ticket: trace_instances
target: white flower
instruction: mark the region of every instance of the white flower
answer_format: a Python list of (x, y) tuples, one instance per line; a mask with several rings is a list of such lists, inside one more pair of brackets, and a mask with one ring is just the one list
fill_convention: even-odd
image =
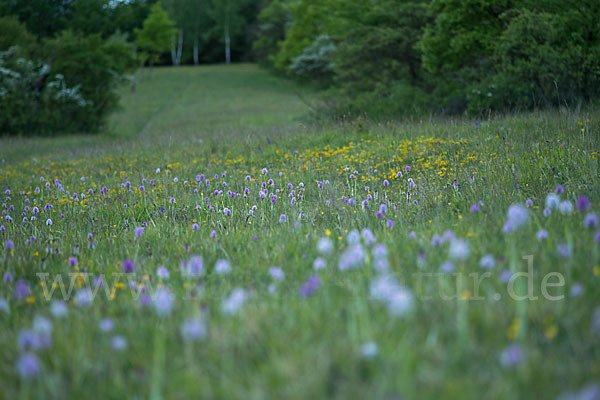
[(573, 213), (573, 206), (572, 202), (568, 200), (563, 200), (565, 201), (560, 202), (559, 207), (559, 212), (564, 215), (569, 215)]
[(229, 261), (225, 259), (220, 259), (215, 262), (214, 272), (217, 274), (225, 274), (230, 272), (231, 270), (231, 265)]
[(354, 244), (342, 254), (339, 260), (338, 265), (338, 269), (342, 271), (355, 268), (362, 266), (365, 257), (365, 253), (363, 248), (361, 244)]
[(50, 313), (56, 318), (62, 318), (66, 316), (68, 312), (68, 307), (67, 305), (64, 301), (56, 300), (51, 303), (50, 308)]
[(526, 207), (521, 204), (513, 204), (508, 208), (507, 215), (508, 221), (515, 229), (525, 225), (527, 223), (529, 216), (529, 211)]
[(323, 258), (319, 257), (315, 259), (313, 263), (313, 269), (318, 270), (320, 270), (326, 268), (327, 263), (326, 262)]
[(230, 295), (222, 301), (221, 308), (224, 313), (230, 315), (237, 313), (239, 309), (243, 306), (246, 301), (248, 297), (247, 291), (239, 287), (234, 289)]
[(486, 269), (490, 269), (494, 268), (495, 264), (495, 260), (492, 254), (486, 254), (481, 258), (479, 263), (480, 267)]
[(359, 351), (361, 356), (369, 359), (375, 357), (378, 353), (378, 347), (376, 343), (374, 342), (364, 342), (366, 343), (362, 344)]
[(359, 232), (355, 229), (351, 230), (353, 231), (350, 231), (346, 238), (348, 244), (350, 245), (358, 243), (360, 240), (360, 236)]
[(317, 249), (320, 254), (328, 255), (332, 253), (333, 247), (333, 241), (327, 237), (323, 237), (318, 241), (317, 245)]
[(469, 255), (470, 250), (469, 245), (467, 241), (462, 239), (454, 239), (450, 242), (449, 253), (449, 258), (456, 260), (465, 260)]
[(189, 341), (195, 341), (199, 340), (203, 338), (207, 335), (207, 330), (206, 323), (202, 319), (196, 318), (190, 318), (183, 322), (181, 329), (181, 334), (184, 340)]
[(546, 207), (551, 210), (551, 209), (556, 208), (558, 207), (560, 202), (560, 198), (558, 194), (552, 192), (547, 195), (545, 202)]
[(174, 296), (169, 289), (165, 288), (158, 288), (154, 294), (153, 303), (154, 308), (156, 312), (159, 316), (166, 316), (170, 314), (172, 310), (175, 300)]

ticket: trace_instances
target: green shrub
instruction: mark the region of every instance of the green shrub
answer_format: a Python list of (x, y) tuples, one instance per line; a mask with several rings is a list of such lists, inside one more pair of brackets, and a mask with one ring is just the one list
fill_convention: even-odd
[(83, 97), (79, 86), (69, 87), (60, 73), (51, 77), (49, 65), (40, 63), (17, 56), (18, 50), (15, 46), (8, 50), (0, 53), (0, 133), (11, 135), (27, 135), (31, 134), (46, 135), (62, 130), (65, 125), (70, 125), (69, 117), (77, 113), (85, 112), (89, 102)]
[(315, 38), (313, 43), (305, 48), (299, 55), (294, 58), (291, 64), (288, 68), (293, 74), (299, 77), (323, 84), (327, 83), (331, 78), (334, 65), (333, 59), (334, 53), (336, 48), (331, 39), (328, 35), (320, 35)]
[[(72, 132), (88, 133), (97, 131), (102, 125), (108, 113), (117, 106), (118, 98), (115, 91), (124, 74), (136, 66), (130, 46), (123, 42), (102, 40), (99, 35), (85, 36), (66, 31), (53, 40), (47, 39), (44, 44), (42, 52), (22, 25), (9, 18), (1, 18), (0, 23), (0, 44), (4, 50), (0, 54), (0, 135), (47, 135)], [(21, 36), (14, 36), (14, 32), (19, 32)]]

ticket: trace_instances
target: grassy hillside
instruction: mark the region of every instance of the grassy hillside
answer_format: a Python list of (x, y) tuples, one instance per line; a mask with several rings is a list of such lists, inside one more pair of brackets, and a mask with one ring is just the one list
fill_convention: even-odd
[(137, 73), (134, 92), (128, 84), (121, 89), (121, 108), (109, 118), (104, 132), (96, 135), (72, 135), (56, 138), (0, 138), (0, 159), (12, 160), (53, 155), (85, 154), (135, 148), (143, 146), (169, 145), (173, 143), (191, 142), (212, 137), (225, 141), (259, 135), (266, 137), (274, 132), (298, 130), (302, 120), (310, 108), (300, 98), (310, 97), (310, 92), (289, 82), (279, 79), (251, 64), (235, 64), (237, 65), (146, 69)]
[(245, 65), (191, 69), (157, 69), (123, 100), (124, 110), (111, 120), (111, 133), (96, 137), (2, 142), (7, 161), (0, 165), (0, 192), (3, 198), (0, 238), (0, 385), (5, 398), (207, 398), (474, 399), (555, 398), (597, 391), (600, 372), (600, 277), (599, 184), (600, 114), (596, 112), (544, 112), (477, 121), (463, 119), (374, 124), (363, 121), (322, 127), (303, 127), (298, 119), (307, 109), (293, 94), (294, 87)]

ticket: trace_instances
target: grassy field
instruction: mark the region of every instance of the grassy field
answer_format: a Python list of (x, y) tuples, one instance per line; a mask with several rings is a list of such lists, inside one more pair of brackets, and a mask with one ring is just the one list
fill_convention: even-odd
[(600, 113), (565, 111), (513, 115), (482, 121), (463, 119), (374, 124), (364, 121), (317, 127), (303, 124), (308, 108), (294, 93), (298, 89), (248, 65), (156, 70), (139, 82), (135, 93), (124, 93), (123, 110), (111, 119), (108, 133), (98, 136), (49, 139), (2, 139), (0, 249), (0, 383), (3, 398), (222, 398), (459, 399), (582, 398), (600, 392), (600, 233), (598, 229)]

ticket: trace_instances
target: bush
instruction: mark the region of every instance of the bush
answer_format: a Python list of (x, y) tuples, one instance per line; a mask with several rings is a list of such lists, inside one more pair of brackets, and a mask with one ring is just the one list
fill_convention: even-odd
[(18, 49), (15, 47), (0, 53), (0, 132), (10, 135), (51, 134), (61, 129), (68, 115), (83, 110), (89, 105), (80, 92), (80, 86), (70, 87), (66, 84), (62, 75), (58, 74), (49, 79), (50, 69), (48, 65), (16, 56)]
[(315, 38), (313, 43), (305, 48), (300, 55), (296, 56), (288, 68), (295, 75), (299, 77), (312, 80), (319, 83), (323, 84), (330, 80), (335, 63), (333, 61), (333, 55), (336, 48), (328, 35), (320, 35)]
[[(46, 40), (43, 53), (37, 50), (37, 46), (30, 46), (26, 49), (19, 45), (15, 45), (0, 53), (0, 135), (47, 135), (72, 132), (88, 133), (97, 131), (102, 125), (108, 113), (117, 106), (118, 100), (115, 90), (124, 73), (136, 67), (130, 46), (123, 42), (113, 41), (103, 41), (98, 35), (84, 36), (66, 31), (54, 40)], [(13, 21), (3, 18), (0, 22), (0, 42), (5, 48), (11, 39), (17, 44), (29, 44), (20, 39), (5, 36), (3, 32), (15, 32), (16, 29), (26, 33), (23, 27), (15, 25)]]

